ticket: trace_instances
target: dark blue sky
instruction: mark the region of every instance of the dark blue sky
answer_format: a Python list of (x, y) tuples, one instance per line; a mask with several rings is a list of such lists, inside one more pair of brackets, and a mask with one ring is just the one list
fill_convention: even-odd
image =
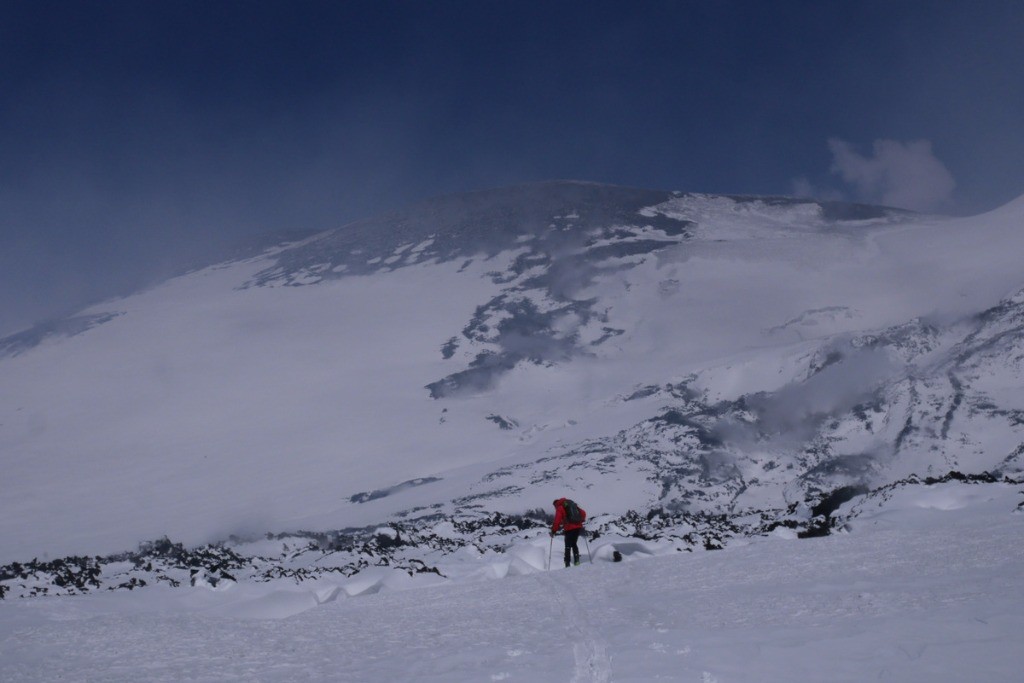
[(1024, 192), (1024, 2), (970, 2), (383, 2), (0, 2), (0, 335), (172, 272), (185, 261), (253, 234), (284, 229), (322, 229), (434, 194), (543, 179), (572, 178), (655, 188), (728, 193), (818, 194), (968, 214), (992, 208)]

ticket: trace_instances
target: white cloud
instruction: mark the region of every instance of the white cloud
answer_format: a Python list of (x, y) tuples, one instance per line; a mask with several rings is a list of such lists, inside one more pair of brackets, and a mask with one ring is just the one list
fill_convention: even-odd
[(800, 198), (812, 198), (820, 200), (833, 201), (841, 201), (847, 198), (837, 190), (815, 186), (805, 177), (801, 176), (793, 179), (791, 183), (792, 196)]
[(926, 140), (903, 142), (891, 140), (876, 140), (873, 144), (873, 154), (869, 156), (860, 155), (848, 142), (833, 138), (827, 142), (834, 157), (831, 170), (854, 188), (859, 200), (920, 211), (929, 211), (950, 206), (955, 182), (949, 170), (933, 155), (931, 143)]
[(792, 182), (792, 192), (795, 197), (805, 198), (814, 197), (814, 188), (808, 179), (804, 177), (797, 177)]

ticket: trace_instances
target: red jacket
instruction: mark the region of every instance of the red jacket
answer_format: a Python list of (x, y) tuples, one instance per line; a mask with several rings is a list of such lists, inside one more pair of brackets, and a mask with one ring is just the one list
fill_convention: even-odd
[[(567, 531), (583, 528), (583, 522), (577, 523), (568, 522), (565, 518), (566, 515), (564, 507), (565, 497), (555, 501), (555, 516), (552, 528), (552, 533), (557, 533), (560, 527)], [(586, 513), (581, 506), (580, 509), (581, 518), (585, 521), (586, 517)]]

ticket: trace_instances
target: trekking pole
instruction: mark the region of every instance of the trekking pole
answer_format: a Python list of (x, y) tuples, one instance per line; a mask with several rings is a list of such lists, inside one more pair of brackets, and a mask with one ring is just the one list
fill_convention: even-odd
[(587, 549), (589, 559), (591, 564), (593, 564), (593, 559), (591, 551), (589, 545), (589, 541), (586, 533), (584, 530), (583, 535)]
[(554, 535), (550, 535), (549, 549), (549, 553), (547, 561), (546, 571), (550, 571), (551, 555), (552, 555), (553, 541)]

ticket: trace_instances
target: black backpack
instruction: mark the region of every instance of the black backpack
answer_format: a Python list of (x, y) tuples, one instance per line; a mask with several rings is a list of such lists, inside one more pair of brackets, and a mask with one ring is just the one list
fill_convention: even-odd
[(583, 516), (578, 505), (573, 500), (565, 499), (563, 503), (563, 507), (565, 514), (565, 519), (566, 523), (579, 524), (583, 522)]

